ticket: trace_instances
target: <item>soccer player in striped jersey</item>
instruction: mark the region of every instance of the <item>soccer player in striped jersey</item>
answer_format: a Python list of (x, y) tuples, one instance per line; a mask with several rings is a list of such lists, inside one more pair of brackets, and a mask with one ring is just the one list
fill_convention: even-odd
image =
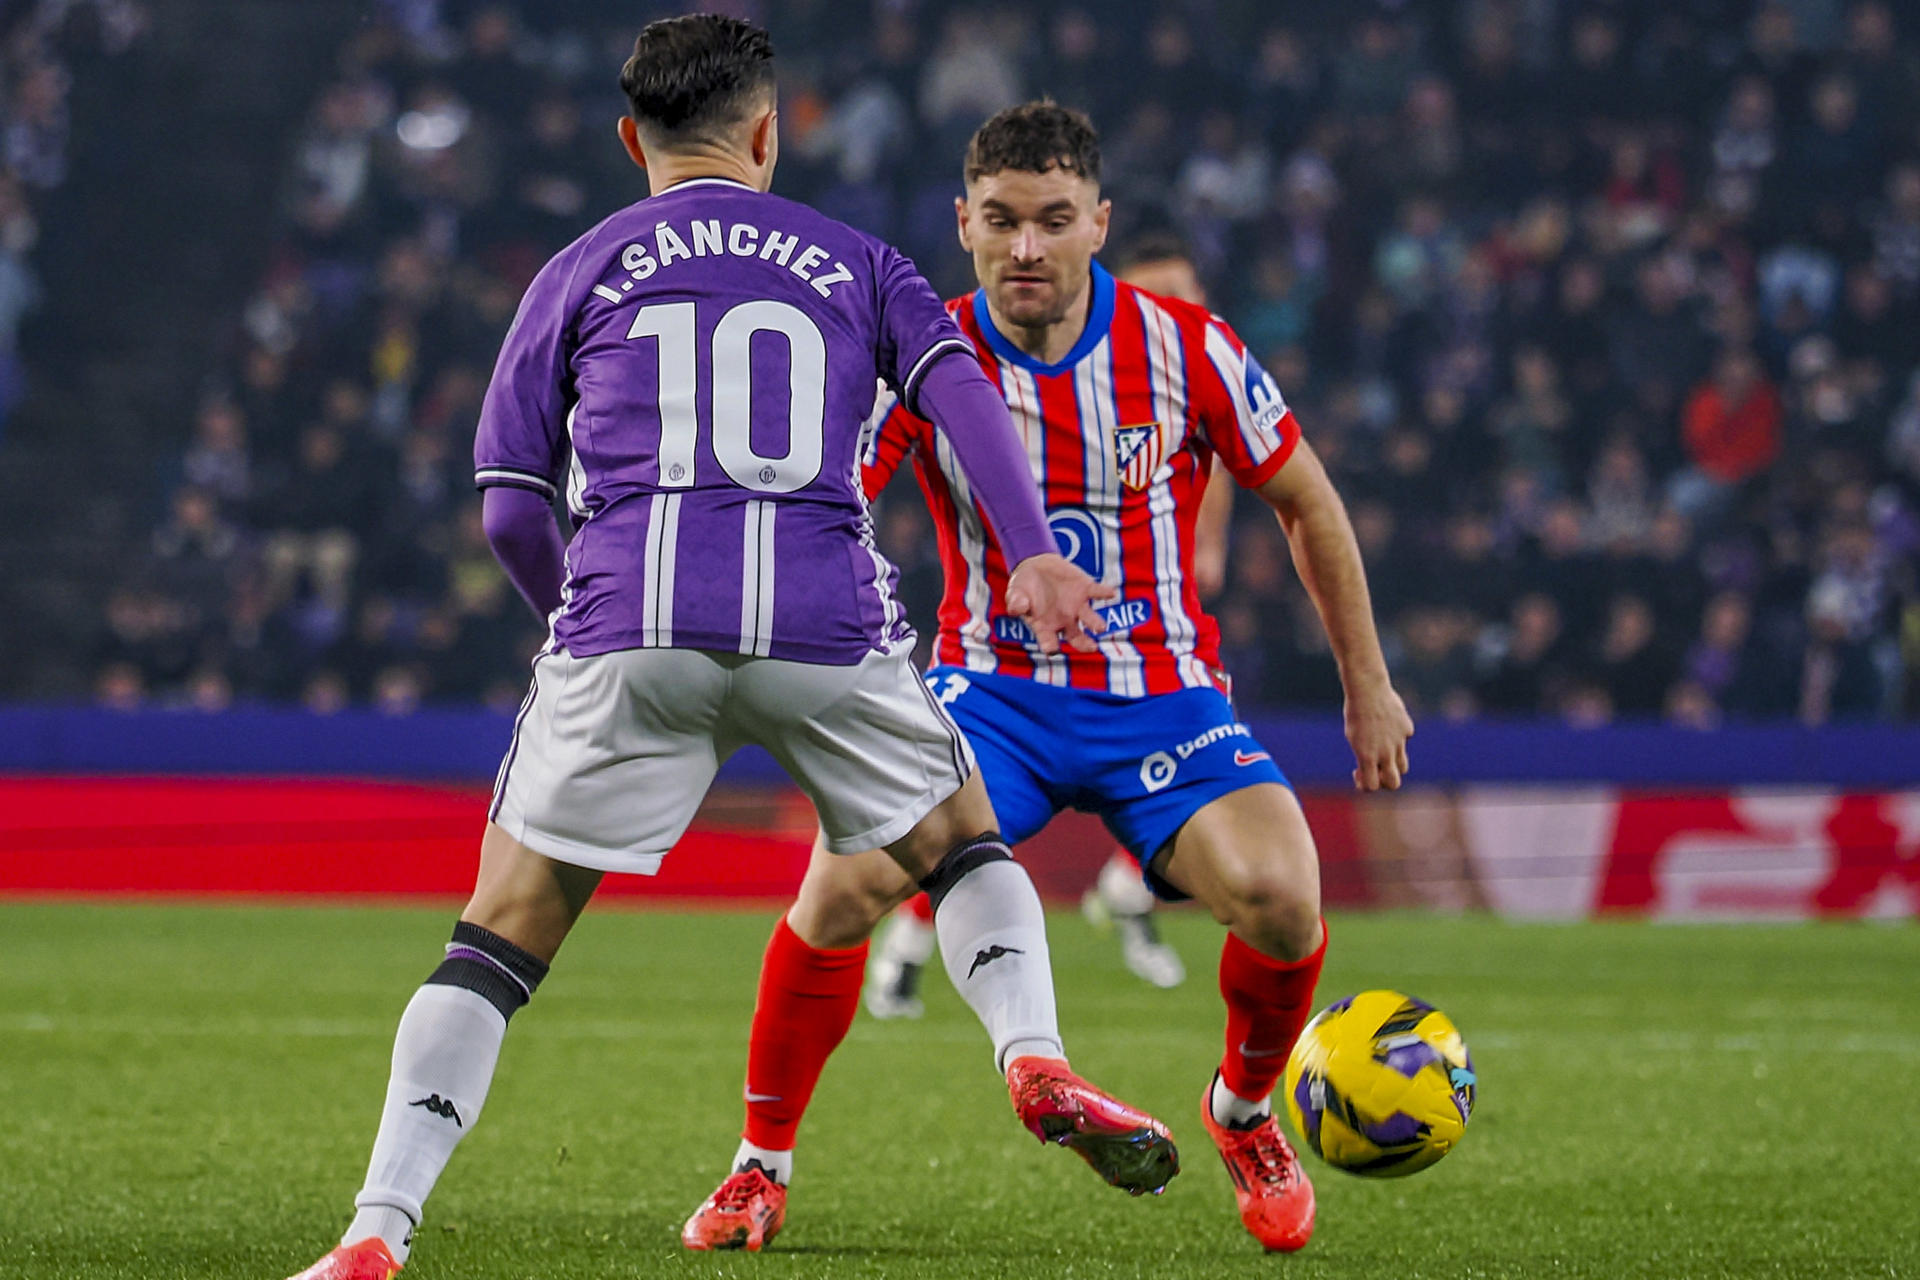
[[(1185, 980), (1185, 966), (1176, 950), (1161, 938), (1151, 916), (1157, 899), (1139, 875), (1137, 861), (1119, 846), (1082, 896), (1082, 912), (1097, 929), (1112, 926), (1120, 941), (1122, 964), (1139, 979), (1166, 990)], [(919, 1018), (925, 1010), (917, 989), (936, 948), (928, 900), (922, 893), (895, 911), (874, 948), (862, 999), (870, 1014), (879, 1019)], [(1156, 295), (1202, 306), (1206, 305), (1205, 291), (1186, 243), (1176, 234), (1161, 230), (1137, 237), (1116, 257), (1116, 278)], [(1224, 584), (1234, 489), (1230, 483), (1207, 484), (1193, 531), (1193, 576), (1203, 603), (1216, 595)]]
[[(1163, 1188), (1179, 1164), (1166, 1128), (1073, 1075), (1059, 1042), (1041, 901), (1001, 837), (968, 744), (911, 666), (912, 638), (893, 593), (895, 573), (876, 549), (858, 470), (877, 377), (944, 427), (995, 521), (995, 543), (1015, 566), (1003, 602), (1041, 637), (1043, 652), (1091, 644), (1092, 603), (1111, 594), (1058, 553), (1006, 407), (925, 279), (893, 248), (769, 191), (778, 150), (772, 44), (760, 28), (710, 13), (651, 23), (620, 74), (631, 108), (618, 133), (652, 193), (591, 228), (538, 272), (503, 343), (476, 430), (475, 461), (490, 539), (513, 581), (551, 621), (488, 811), (474, 891), (439, 962), (402, 1014), (367, 1175), (343, 1240), (297, 1280), (389, 1280), (404, 1264), (428, 1194), (484, 1107), (511, 1015), (530, 1001), (605, 871), (652, 874), (686, 829), (722, 761), (749, 742), (767, 748), (814, 803), (828, 846), (862, 858), (877, 845), (930, 894), (955, 984), (986, 1024), (1018, 1117), (1036, 1137), (1069, 1146), (1111, 1182), (1137, 1193)], [(578, 525), (563, 554), (549, 503), (562, 487)], [(737, 1225), (739, 1246), (779, 1229), (777, 1211)], [(837, 928), (871, 929), (864, 907)]]
[[(995, 603), (1007, 569), (943, 429), (882, 398), (866, 453), (869, 490), (912, 455), (934, 514), (947, 582), (929, 687), (969, 734), (1004, 833), (1017, 842), (1069, 805), (1099, 813), (1159, 894), (1197, 898), (1228, 930), (1218, 974), (1227, 1009), (1225, 1051), (1202, 1094), (1202, 1120), (1233, 1177), (1242, 1223), (1269, 1250), (1300, 1249), (1313, 1231), (1314, 1192), (1272, 1114), (1270, 1095), (1309, 1012), (1326, 945), (1315, 847), (1299, 804), (1273, 759), (1236, 718), (1217, 659), (1217, 628), (1201, 607), (1190, 566), (1203, 481), (1216, 462), (1274, 509), (1341, 668), (1357, 788), (1399, 787), (1412, 725), (1391, 683), (1374, 627), (1361, 559), (1341, 502), (1273, 382), (1224, 323), (1200, 308), (1119, 283), (1093, 260), (1107, 233), (1097, 136), (1085, 116), (1044, 101), (1005, 110), (979, 129), (968, 148), (957, 220), (982, 287), (948, 306), (1014, 415), (1061, 547), (1118, 596), (1102, 605), (1108, 624), (1091, 653), (1049, 654)], [(867, 938), (844, 922), (864, 917), (870, 926), (913, 892), (912, 882), (881, 854), (833, 859), (817, 850), (784, 927), (814, 947), (769, 946), (749, 1046), (746, 1132), (735, 1165), (791, 1163), (795, 1132), (823, 1064), (837, 1043), (816, 1030), (847, 1024), (824, 1011), (858, 1001), (858, 980), (835, 980)], [(697, 1210), (682, 1238), (694, 1246), (742, 1208), (723, 1196)]]

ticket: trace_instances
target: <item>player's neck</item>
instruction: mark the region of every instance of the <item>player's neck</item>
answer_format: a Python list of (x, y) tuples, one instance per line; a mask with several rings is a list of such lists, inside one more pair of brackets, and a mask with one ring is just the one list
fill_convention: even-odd
[(996, 310), (989, 295), (988, 302), (989, 314), (995, 326), (1005, 338), (1024, 353), (1042, 364), (1051, 365), (1058, 363), (1071, 353), (1085, 330), (1088, 321), (1093, 290), (1088, 287), (1083, 289), (1059, 322), (1028, 328), (1011, 323)]
[(651, 195), (657, 195), (679, 183), (700, 178), (718, 178), (737, 182), (756, 190), (764, 190), (759, 181), (760, 175), (748, 159), (731, 150), (718, 148), (690, 148), (682, 151), (656, 153), (649, 156), (646, 171)]

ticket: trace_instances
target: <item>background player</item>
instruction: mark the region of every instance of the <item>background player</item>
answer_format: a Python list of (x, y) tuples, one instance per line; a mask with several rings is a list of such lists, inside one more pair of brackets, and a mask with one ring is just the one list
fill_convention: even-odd
[[(1358, 788), (1399, 787), (1412, 725), (1390, 682), (1373, 624), (1361, 558), (1340, 500), (1271, 380), (1223, 323), (1200, 309), (1119, 283), (1092, 260), (1105, 238), (1110, 208), (1100, 195), (1098, 139), (1086, 117), (1048, 102), (1003, 111), (976, 132), (967, 154), (958, 228), (983, 287), (949, 305), (1013, 411), (1057, 533), (1073, 537), (1077, 563), (1120, 590), (1095, 653), (1045, 654), (1024, 627), (991, 606), (1004, 567), (986, 536), (989, 525), (943, 431), (896, 406), (868, 454), (871, 489), (911, 451), (936, 519), (947, 585), (930, 688), (968, 729), (1006, 835), (1018, 842), (1068, 804), (1097, 811), (1162, 892), (1196, 897), (1229, 929), (1219, 968), (1227, 1012), (1226, 1050), (1202, 1100), (1203, 1119), (1233, 1177), (1243, 1223), (1268, 1249), (1299, 1249), (1313, 1230), (1313, 1191), (1273, 1118), (1268, 1098), (1309, 1011), (1325, 948), (1315, 847), (1297, 801), (1270, 757), (1235, 719), (1217, 663), (1217, 630), (1201, 609), (1190, 570), (1201, 480), (1216, 458), (1276, 511), (1340, 665)], [(787, 950), (763, 981), (749, 1054), (746, 1140), (739, 1159), (790, 1158), (801, 1113), (834, 1042), (789, 1034), (800, 999), (853, 1001), (822, 976), (865, 935), (841, 929), (852, 918), (876, 922), (914, 886), (881, 855), (832, 860), (817, 849), (787, 922), (821, 951)], [(697, 1235), (714, 1215), (703, 1205), (685, 1234)]]
[[(1016, 569), (1006, 599), (1058, 653), (1061, 632), (1088, 648), (1095, 583), (1057, 554), (1002, 402), (928, 285), (898, 252), (804, 207), (767, 195), (778, 151), (771, 47), (764, 32), (740, 20), (704, 15), (648, 25), (620, 77), (633, 113), (618, 123), (625, 149), (646, 170), (653, 197), (613, 215), (557, 255), (534, 279), (503, 345), (480, 417), (475, 467), (504, 563), (552, 624), (496, 785), (475, 888), (441, 963), (404, 1012), (369, 1171), (343, 1244), (303, 1274), (304, 1280), (387, 1280), (404, 1262), (423, 1204), (458, 1142), (479, 1118), (510, 1016), (530, 999), (605, 871), (652, 872), (685, 829), (722, 759), (747, 741), (764, 745), (813, 800), (831, 849), (883, 848), (935, 898), (936, 926), (962, 991), (987, 1023), (1022, 1119), (1036, 1135), (1071, 1145), (1113, 1181), (1137, 1191), (1161, 1188), (1178, 1163), (1163, 1127), (1073, 1077), (1059, 1045), (1040, 902), (1000, 836), (965, 742), (910, 668), (911, 643), (855, 477), (876, 374), (946, 427)], [(562, 475), (578, 530), (561, 558), (549, 506)]]
[[(1157, 899), (1141, 878), (1136, 860), (1122, 847), (1116, 849), (1082, 897), (1082, 914), (1097, 927), (1113, 926), (1120, 943), (1122, 962), (1129, 972), (1156, 987), (1171, 989), (1185, 980), (1185, 966), (1176, 950), (1161, 938), (1151, 916)], [(877, 1019), (919, 1018), (925, 1010), (918, 994), (920, 980), (935, 948), (930, 908), (925, 895), (916, 895), (894, 912), (874, 949), (862, 1000)], [(1154, 231), (1133, 239), (1115, 259), (1116, 277), (1152, 293), (1205, 307), (1206, 294), (1186, 243), (1172, 231)], [(1215, 597), (1224, 584), (1235, 486), (1222, 483), (1206, 485), (1194, 531), (1193, 577), (1203, 603)]]

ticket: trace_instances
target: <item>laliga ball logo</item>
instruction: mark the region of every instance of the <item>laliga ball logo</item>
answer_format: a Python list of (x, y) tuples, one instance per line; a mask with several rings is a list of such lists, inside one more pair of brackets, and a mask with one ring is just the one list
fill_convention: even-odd
[(1177, 770), (1177, 763), (1171, 755), (1162, 751), (1157, 751), (1145, 757), (1141, 762), (1139, 774), (1142, 784), (1149, 793), (1157, 792), (1171, 783)]

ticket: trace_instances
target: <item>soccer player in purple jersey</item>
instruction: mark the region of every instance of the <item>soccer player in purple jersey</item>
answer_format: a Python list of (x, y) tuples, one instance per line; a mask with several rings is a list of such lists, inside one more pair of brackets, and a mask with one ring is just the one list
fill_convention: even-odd
[[(1058, 554), (1009, 414), (942, 304), (911, 264), (890, 247), (768, 192), (778, 150), (771, 46), (764, 31), (733, 18), (699, 15), (649, 24), (621, 76), (633, 113), (618, 124), (627, 152), (645, 169), (653, 197), (614, 214), (555, 257), (533, 281), (504, 343), (482, 411), (475, 452), (488, 529), (509, 576), (552, 624), (496, 784), (474, 892), (438, 965), (400, 1019), (384, 1110), (355, 1216), (340, 1245), (295, 1280), (387, 1280), (403, 1266), (425, 1198), (485, 1102), (510, 1015), (529, 1000), (605, 871), (651, 874), (685, 829), (721, 761), (747, 742), (765, 746), (815, 803), (828, 849), (885, 848), (929, 893), (952, 980), (987, 1027), (1022, 1121), (1038, 1137), (1072, 1147), (1112, 1183), (1136, 1192), (1161, 1189), (1179, 1166), (1165, 1127), (1074, 1076), (1061, 1050), (1040, 900), (1001, 838), (967, 743), (911, 668), (912, 634), (893, 591), (895, 572), (875, 549), (858, 464), (878, 379), (947, 432), (1013, 571), (1005, 602), (1044, 642), (1090, 650), (1102, 590)], [(782, 1224), (771, 1215), (717, 1245), (756, 1248)], [(548, 502), (563, 491), (577, 530), (563, 552)]]

